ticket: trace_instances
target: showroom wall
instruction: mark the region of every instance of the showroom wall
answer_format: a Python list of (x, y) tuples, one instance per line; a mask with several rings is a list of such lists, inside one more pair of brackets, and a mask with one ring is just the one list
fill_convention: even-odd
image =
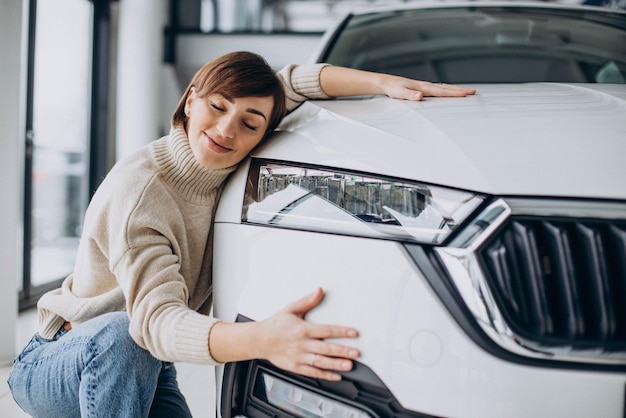
[(2, 267), (0, 277), (0, 349), (0, 365), (9, 365), (15, 355), (15, 340), (17, 309), (17, 283), (20, 276), (21, 230), (21, 196), (23, 151), (20, 146), (23, 123), (18, 104), (22, 102), (23, 82), (20, 76), (20, 65), (22, 58), (20, 50), (20, 41), (22, 37), (22, 0), (1, 0), (0, 27), (0, 50), (2, 54), (2, 62), (0, 66), (0, 145), (0, 195), (3, 201), (0, 219), (0, 263)]

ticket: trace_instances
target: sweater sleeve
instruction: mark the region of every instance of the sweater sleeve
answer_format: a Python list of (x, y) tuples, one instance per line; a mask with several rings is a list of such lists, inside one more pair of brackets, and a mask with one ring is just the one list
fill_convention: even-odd
[(282, 82), (285, 89), (287, 109), (291, 111), (308, 99), (327, 99), (332, 98), (325, 94), (320, 85), (320, 74), (323, 68), (330, 64), (323, 64), (289, 65), (285, 66), (277, 73)]
[(164, 242), (129, 249), (115, 266), (115, 272), (126, 296), (127, 309), (130, 320), (129, 332), (136, 342), (161, 360), (209, 364), (216, 364), (209, 351), (208, 341), (210, 332), (217, 319), (195, 312), (187, 307), (186, 302), (189, 296), (189, 291), (184, 279), (179, 272), (178, 256), (174, 255), (168, 245)]

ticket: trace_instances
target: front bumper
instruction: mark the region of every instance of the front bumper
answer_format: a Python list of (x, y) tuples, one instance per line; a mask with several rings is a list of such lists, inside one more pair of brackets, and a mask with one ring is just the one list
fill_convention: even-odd
[[(391, 401), (380, 402), (412, 416), (472, 417), (623, 417), (626, 377), (624, 366), (585, 365), (528, 358), (506, 351), (488, 338), (467, 309), (430, 250), (415, 246), (411, 249), (397, 242), (235, 224), (221, 223), (216, 225), (214, 277), (229, 277), (229, 282), (215, 282), (216, 316), (233, 321), (238, 313), (255, 320), (267, 317), (283, 306), (318, 286), (325, 288), (326, 300), (306, 318), (314, 322), (347, 324), (360, 330), (360, 337), (355, 341), (345, 341), (360, 349), (363, 355), (360, 361), (382, 385), (375, 388), (391, 394)], [(244, 408), (252, 404), (254, 383), (248, 371), (259, 369), (256, 364), (242, 367), (247, 370), (223, 381), (222, 415), (248, 414)], [(346, 395), (324, 383), (328, 396), (362, 406), (378, 417), (393, 416)], [(235, 253), (249, 255), (237, 263), (220, 262)], [(300, 378), (272, 369), (277, 375), (300, 382)], [(228, 300), (239, 300), (239, 307), (219, 305)]]

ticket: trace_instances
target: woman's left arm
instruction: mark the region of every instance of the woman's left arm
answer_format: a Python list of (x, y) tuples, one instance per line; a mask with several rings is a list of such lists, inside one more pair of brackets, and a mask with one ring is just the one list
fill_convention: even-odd
[(370, 95), (386, 95), (393, 98), (418, 101), (427, 96), (452, 97), (462, 97), (475, 94), (474, 89), (454, 85), (426, 82), (388, 74), (372, 72), (331, 65), (325, 67), (321, 70), (319, 82), (323, 92), (332, 97)]

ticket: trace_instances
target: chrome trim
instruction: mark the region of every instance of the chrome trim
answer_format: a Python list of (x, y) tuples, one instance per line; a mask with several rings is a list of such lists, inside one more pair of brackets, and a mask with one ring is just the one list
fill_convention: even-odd
[(457, 235), (449, 244), (450, 247), (454, 247), (467, 248), (474, 251), (490, 236), (497, 230), (511, 214), (511, 209), (502, 199), (498, 199), (490, 204)]
[(435, 251), (448, 272), (466, 305), (483, 331), (496, 343), (506, 350), (526, 357), (585, 363), (608, 364), (624, 364), (626, 360), (626, 352), (600, 353), (596, 350), (575, 350), (568, 347), (547, 347), (525, 339), (514, 333), (504, 319), (479, 264), (476, 253), (482, 244), (512, 215), (590, 217), (612, 219), (623, 219), (626, 213), (626, 204), (611, 202), (604, 203), (581, 201), (574, 202), (570, 201), (522, 199), (497, 199), (486, 208), (446, 247), (436, 247)]
[(506, 204), (511, 208), (512, 214), (517, 215), (542, 216), (561, 216), (579, 218), (622, 219), (626, 219), (626, 203), (622, 202), (604, 201), (570, 200), (552, 199), (506, 198)]

